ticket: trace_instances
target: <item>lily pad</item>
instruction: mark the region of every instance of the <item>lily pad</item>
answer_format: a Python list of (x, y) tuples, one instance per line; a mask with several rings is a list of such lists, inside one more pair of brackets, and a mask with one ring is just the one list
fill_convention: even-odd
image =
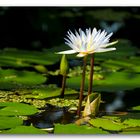
[(1, 134), (46, 134), (48, 133), (44, 131), (36, 128), (32, 126), (17, 126), (17, 127), (6, 131), (2, 131)]
[(1, 69), (0, 72), (0, 89), (8, 89), (22, 87), (27, 86), (31, 86), (41, 84), (46, 81), (46, 79), (43, 75), (33, 72), (23, 71), (19, 71), (10, 69), (4, 70)]
[[(101, 66), (104, 66), (102, 67), (112, 70), (116, 69), (114, 70), (124, 69), (125, 71), (132, 72), (140, 72), (140, 66), (138, 62), (132, 59), (123, 59), (123, 62), (120, 58), (120, 61), (119, 59), (117, 60), (108, 60), (104, 62)], [(140, 59), (139, 60), (140, 62)]]
[(126, 121), (125, 119), (123, 123), (130, 126), (131, 127), (135, 127), (139, 126), (140, 128), (140, 119), (126, 119)]
[[(50, 98), (59, 96), (61, 92), (61, 88), (57, 88), (59, 87), (48, 85), (50, 86), (46, 86), (45, 88), (45, 86), (40, 88), (29, 90), (33, 93), (31, 94), (26, 95), (23, 97), (28, 98), (34, 98), (39, 99)], [(78, 92), (77, 91), (72, 89), (66, 88), (65, 91), (65, 96), (70, 95), (78, 94)]]
[(1, 107), (0, 112), (0, 116), (15, 116), (19, 115), (17, 116), (21, 115), (19, 116), (24, 115), (30, 115), (34, 114), (38, 112), (38, 109), (37, 109), (33, 106), (27, 104), (12, 102), (1, 102), (0, 105), (0, 109)]
[[(135, 73), (121, 72), (109, 72), (111, 73), (104, 72), (106, 73), (102, 73), (103, 77), (103, 79), (96, 80), (96, 79), (94, 80), (93, 89), (95, 91), (106, 91), (111, 92), (123, 90), (128, 90), (140, 87), (139, 80), (140, 82), (140, 74)], [(81, 80), (81, 77), (71, 77), (73, 78), (68, 78), (67, 81), (67, 86), (71, 88), (78, 89), (79, 89)], [(85, 90), (87, 90), (88, 86), (88, 81), (89, 81), (87, 77), (86, 76), (85, 85)]]
[(22, 50), (18, 50), (13, 48), (9, 49), (11, 48), (5, 48), (5, 49), (0, 51), (0, 59), (3, 58), (1, 59), (6, 59), (13, 62), (21, 62), (21, 67), (23, 62), (23, 67), (25, 63), (28, 65), (39, 64), (46, 65), (50, 65), (55, 63), (59, 60), (58, 58), (62, 56), (56, 55), (55, 55), (53, 51), (49, 51), (49, 49), (45, 51), (32, 51)]
[(107, 134), (109, 133), (98, 128), (95, 128), (87, 126), (78, 126), (74, 124), (60, 125), (62, 124), (55, 124), (54, 133), (57, 134)]
[(112, 120), (108, 119), (100, 118), (95, 118), (97, 119), (92, 119), (88, 122), (95, 127), (100, 128), (102, 128), (106, 130), (115, 131), (120, 131), (125, 128), (128, 127), (122, 123), (116, 122)]
[(0, 127), (1, 131), (3, 129), (13, 128), (19, 125), (22, 125), (23, 122), (22, 119), (21, 119), (17, 117), (9, 117), (3, 116), (5, 117), (1, 116), (0, 117)]

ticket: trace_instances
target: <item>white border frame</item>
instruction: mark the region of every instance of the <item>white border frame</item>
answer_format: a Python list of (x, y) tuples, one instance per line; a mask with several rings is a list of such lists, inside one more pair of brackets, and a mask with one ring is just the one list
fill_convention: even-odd
[(140, 6), (140, 0), (0, 0), (0, 6)]
[[(122, 6), (120, 7), (129, 6), (140, 6), (140, 0), (0, 0), (0, 6), (63, 6), (85, 6)], [(62, 140), (66, 139), (69, 140), (74, 139), (79, 140), (77, 139), (83, 140), (87, 140), (85, 139), (92, 140), (113, 140), (111, 139), (120, 140), (131, 140), (133, 139), (138, 140), (140, 139), (140, 135), (114, 135), (110, 134), (108, 135), (0, 135), (0, 139), (13, 140), (34, 140), (47, 140), (48, 138), (51, 139)]]

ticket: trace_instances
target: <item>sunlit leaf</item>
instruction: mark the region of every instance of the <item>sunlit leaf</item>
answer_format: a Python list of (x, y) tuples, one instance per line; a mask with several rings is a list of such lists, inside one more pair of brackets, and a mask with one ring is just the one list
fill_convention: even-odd
[(113, 120), (101, 118), (95, 118), (97, 119), (92, 119), (88, 122), (95, 127), (102, 128), (106, 130), (119, 131), (120, 131), (125, 128), (127, 127), (127, 126), (121, 123), (113, 121)]

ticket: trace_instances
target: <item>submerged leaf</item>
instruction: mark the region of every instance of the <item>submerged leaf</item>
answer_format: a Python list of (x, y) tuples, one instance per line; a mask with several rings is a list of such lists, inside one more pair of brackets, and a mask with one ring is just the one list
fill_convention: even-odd
[[(136, 73), (122, 72), (103, 72), (102, 74), (104, 78), (102, 79), (98, 79), (98, 80), (96, 79), (94, 80), (93, 91), (106, 91), (111, 92), (123, 90), (128, 90), (140, 87), (139, 80), (140, 82), (140, 74)], [(79, 76), (75, 77), (69, 78), (67, 80), (67, 86), (71, 88), (78, 89), (79, 86), (80, 88), (80, 85), (81, 77)], [(85, 83), (85, 89), (89, 88), (88, 87), (88, 83), (89, 81), (86, 76)]]

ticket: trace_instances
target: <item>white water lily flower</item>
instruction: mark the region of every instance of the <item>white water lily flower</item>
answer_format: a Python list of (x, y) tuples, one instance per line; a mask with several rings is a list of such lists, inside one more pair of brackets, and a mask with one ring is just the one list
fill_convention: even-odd
[(90, 27), (88, 30), (87, 28), (85, 32), (80, 29), (78, 33), (76, 30), (74, 35), (71, 31), (68, 31), (67, 38), (63, 38), (66, 40), (65, 44), (66, 44), (73, 49), (72, 50), (62, 51), (63, 52), (58, 52), (58, 54), (67, 54), (80, 53), (76, 56), (80, 57), (83, 57), (89, 54), (101, 52), (104, 52), (116, 50), (116, 48), (105, 48), (112, 45), (118, 42), (119, 41), (116, 41), (109, 43), (109, 40), (113, 33), (111, 33), (107, 35), (107, 32), (105, 30), (101, 32), (101, 30), (98, 30), (98, 32), (96, 28), (95, 28), (91, 31)]

